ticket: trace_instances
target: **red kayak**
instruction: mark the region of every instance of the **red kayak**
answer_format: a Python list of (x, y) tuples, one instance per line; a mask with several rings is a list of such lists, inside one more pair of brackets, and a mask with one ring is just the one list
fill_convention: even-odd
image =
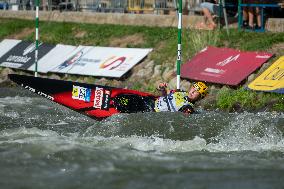
[(12, 81), (30, 91), (64, 106), (95, 119), (100, 120), (119, 113), (126, 113), (149, 112), (153, 111), (153, 106), (154, 102), (157, 97), (149, 93), (142, 92), (134, 90), (125, 89), (106, 86), (87, 84), (83, 83), (52, 79), (29, 76), (24, 75), (10, 74), (9, 77)]

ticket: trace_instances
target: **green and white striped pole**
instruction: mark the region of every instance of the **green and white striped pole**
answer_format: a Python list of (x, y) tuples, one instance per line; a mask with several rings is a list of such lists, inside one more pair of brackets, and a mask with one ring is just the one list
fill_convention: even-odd
[(34, 76), (37, 77), (38, 67), (38, 54), (39, 38), (39, 28), (38, 30), (39, 26), (39, 0), (36, 0), (36, 18), (35, 22), (36, 28), (35, 34), (36, 34), (35, 38), (36, 42), (35, 40), (36, 43), (35, 56), (35, 72)]
[(176, 63), (177, 69), (177, 90), (180, 90), (180, 75), (181, 59), (181, 42), (182, 26), (182, 0), (179, 0), (179, 4), (178, 8), (179, 6), (178, 21), (178, 42), (177, 59)]

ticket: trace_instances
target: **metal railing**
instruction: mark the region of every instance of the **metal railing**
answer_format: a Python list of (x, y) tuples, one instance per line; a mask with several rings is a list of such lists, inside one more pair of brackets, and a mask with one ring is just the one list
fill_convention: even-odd
[[(46, 10), (50, 11), (54, 10), (67, 11), (80, 11), (103, 12), (109, 12), (132, 13), (150, 13), (163, 14), (176, 13), (177, 7), (178, 9), (176, 0), (40, 0), (40, 10)], [(6, 0), (9, 5), (9, 9), (22, 10), (35, 10), (34, 0)], [(199, 5), (203, 0), (183, 0), (183, 9), (188, 10), (186, 11), (192, 12), (200, 10)]]

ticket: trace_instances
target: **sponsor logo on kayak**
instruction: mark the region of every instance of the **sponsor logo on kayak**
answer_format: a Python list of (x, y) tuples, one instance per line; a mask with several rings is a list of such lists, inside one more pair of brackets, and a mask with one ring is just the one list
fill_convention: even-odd
[(110, 91), (109, 90), (105, 90), (104, 92), (103, 99), (102, 109), (107, 110), (109, 109), (110, 99)]
[(54, 101), (54, 97), (50, 96), (51, 95), (45, 94), (45, 93), (41, 91), (37, 91), (37, 90), (27, 85), (21, 84), (21, 86), (30, 91), (46, 98), (50, 100)]
[(94, 108), (98, 108), (100, 109), (102, 108), (103, 98), (103, 88), (96, 87), (94, 99)]
[(72, 96), (73, 99), (79, 100), (87, 102), (90, 102), (91, 90), (91, 89), (86, 88), (78, 86), (73, 85)]

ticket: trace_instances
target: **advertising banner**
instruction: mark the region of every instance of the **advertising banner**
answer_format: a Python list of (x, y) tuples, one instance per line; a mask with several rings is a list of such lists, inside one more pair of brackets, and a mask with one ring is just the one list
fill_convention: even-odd
[(272, 92), (280, 93), (284, 94), (284, 56), (283, 56), (280, 58), (275, 62), (265, 71), (258, 77), (252, 82), (248, 85), (249, 88), (253, 90), (261, 91)]
[[(25, 41), (22, 41), (16, 45), (0, 58), (0, 66), (14, 68), (23, 69), (27, 69), (32, 65), (35, 63), (35, 43), (33, 43)], [(54, 45), (49, 45), (41, 43), (39, 45), (39, 50), (38, 59), (39, 59), (45, 55), (52, 49), (54, 48)]]
[[(66, 60), (66, 57), (70, 57), (68, 56), (73, 52), (74, 52), (77, 47), (75, 46), (58, 44), (44, 56), (38, 61), (38, 72), (46, 73), (51, 70), (55, 68), (60, 64)], [(27, 69), (33, 71), (35, 70), (35, 64), (34, 64)]]
[(135, 65), (145, 57), (152, 49), (123, 48), (103, 47), (97, 47), (79, 46), (65, 61), (58, 66), (49, 71), (54, 72), (74, 74), (95, 76), (112, 77), (120, 77), (128, 71)]
[(242, 52), (234, 49), (224, 48), (211, 47), (207, 47), (202, 50), (194, 57), (186, 63), (182, 65), (181, 70), (181, 77), (189, 79), (207, 81), (207, 82), (225, 84), (234, 86), (239, 84), (253, 72), (273, 56), (273, 54), (262, 52)]
[(20, 40), (9, 39), (5, 39), (1, 41), (0, 46), (0, 57), (1, 57), (14, 47), (16, 45), (22, 41)]

